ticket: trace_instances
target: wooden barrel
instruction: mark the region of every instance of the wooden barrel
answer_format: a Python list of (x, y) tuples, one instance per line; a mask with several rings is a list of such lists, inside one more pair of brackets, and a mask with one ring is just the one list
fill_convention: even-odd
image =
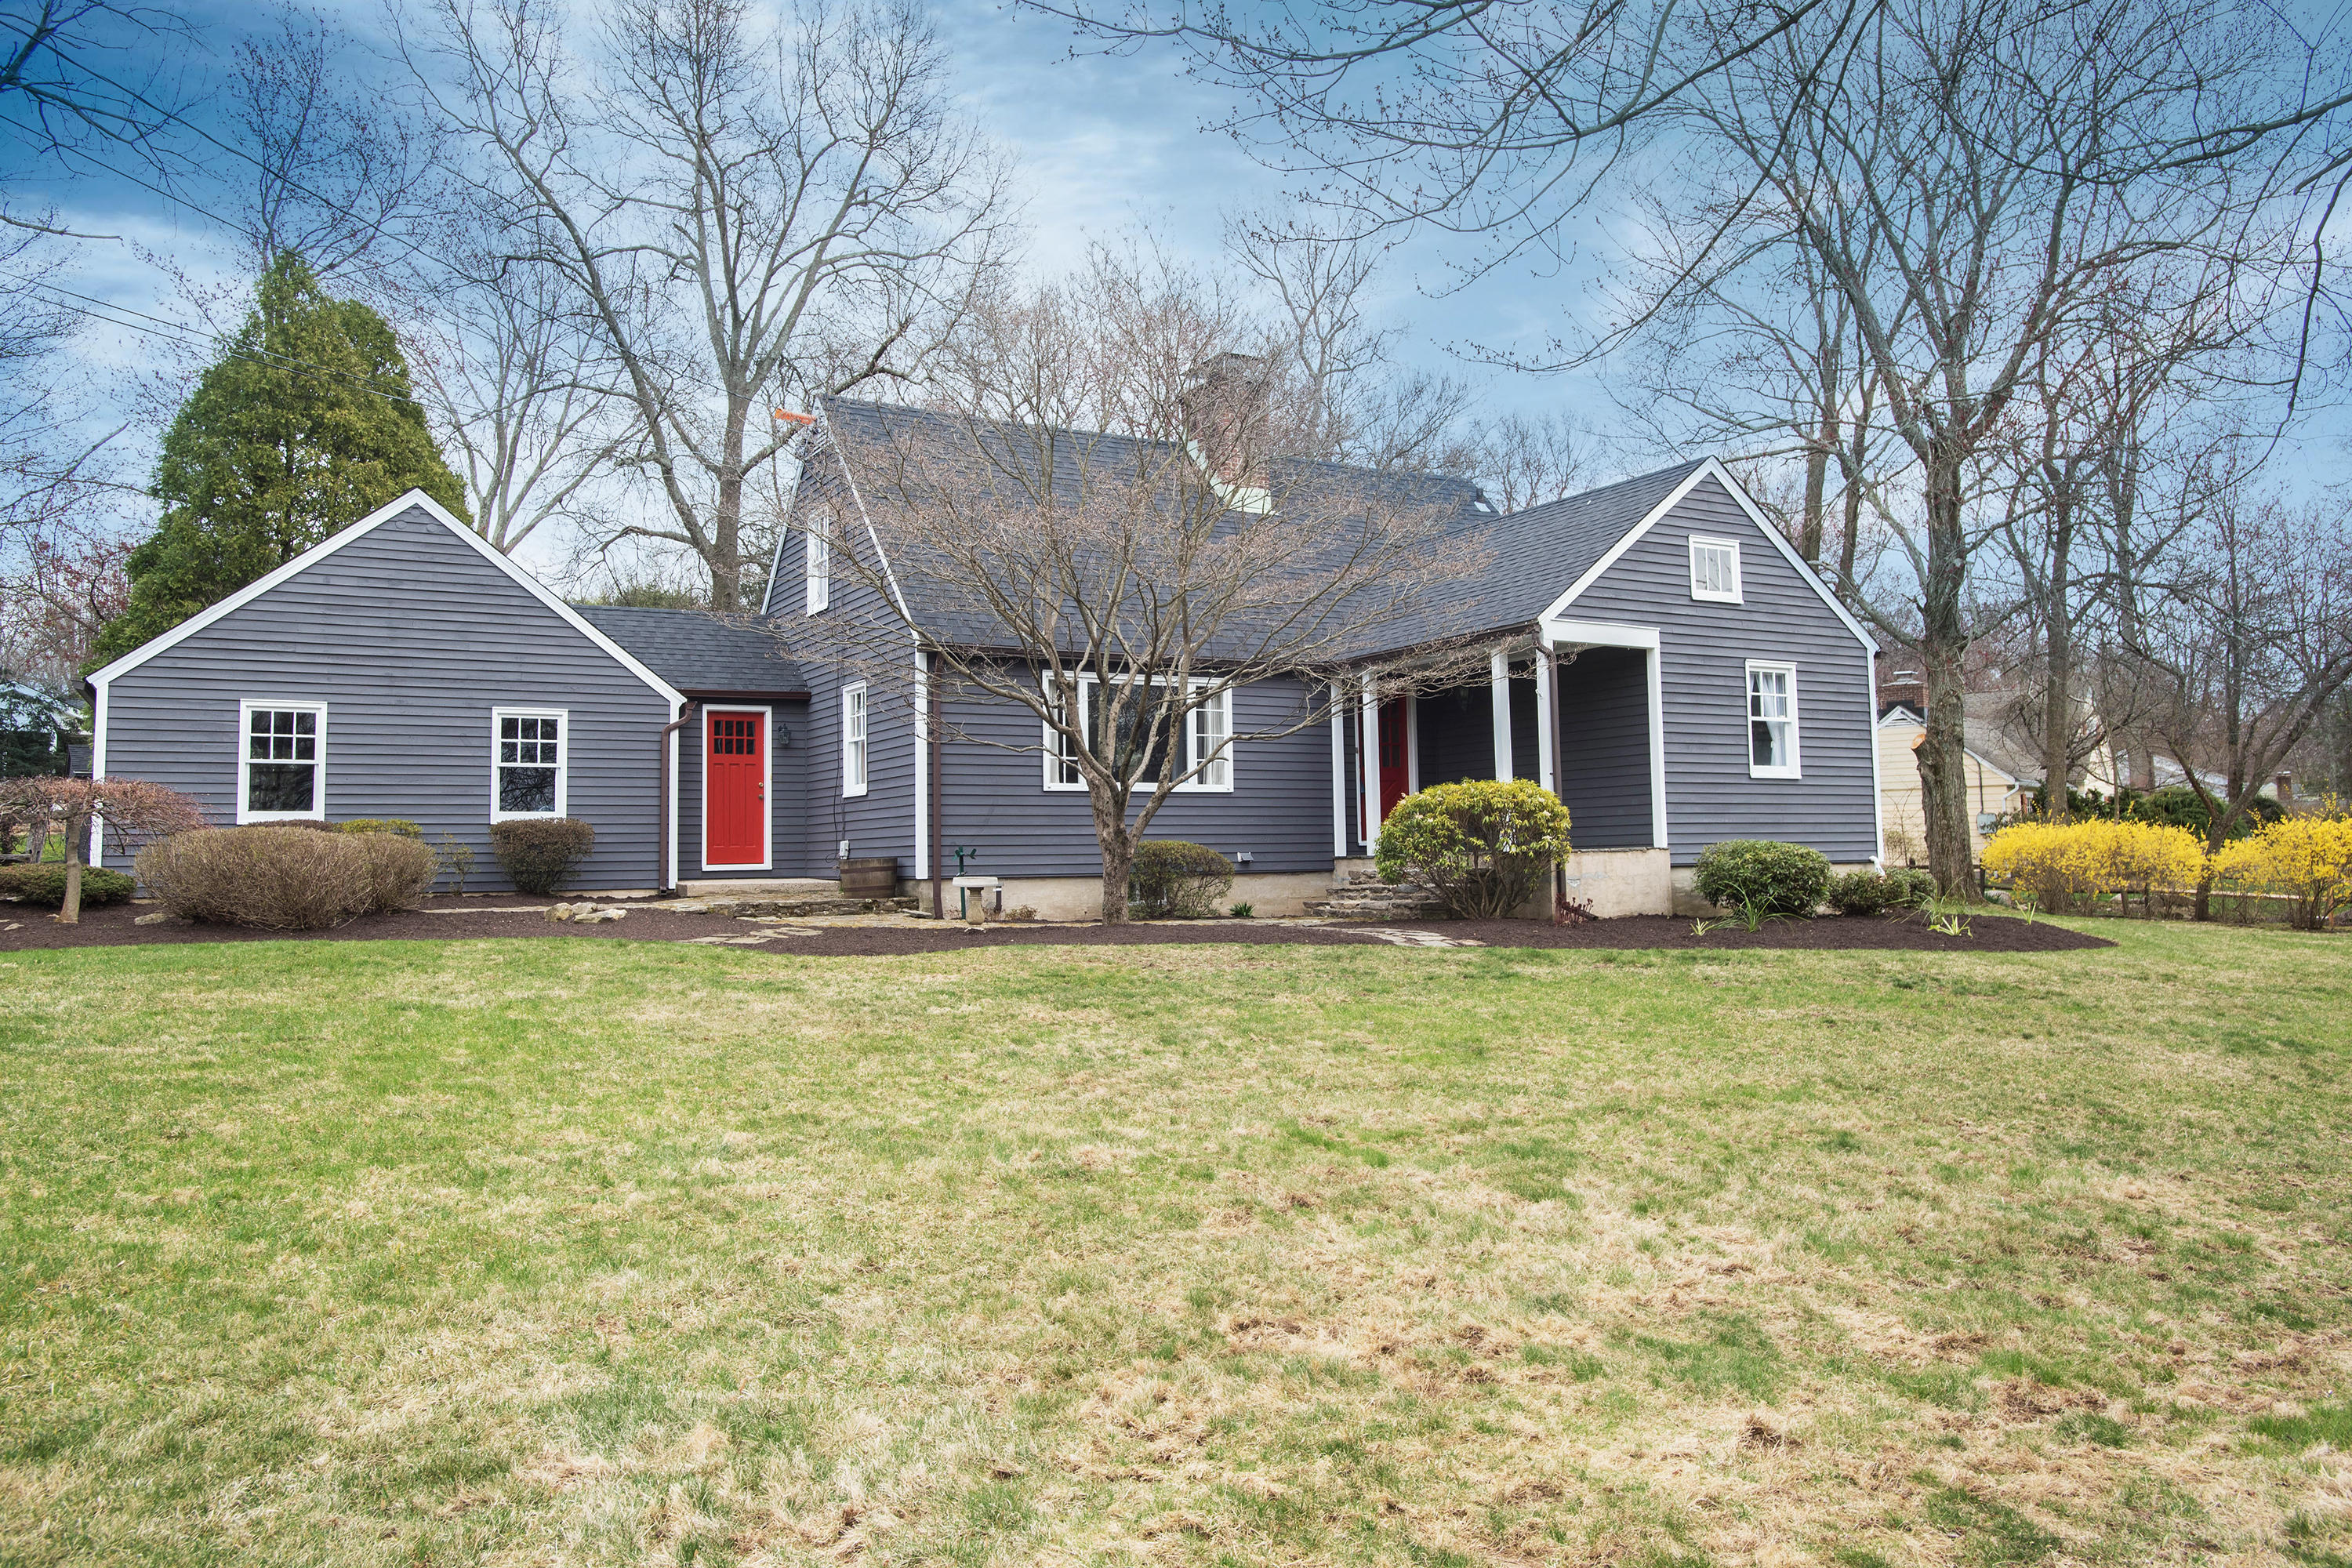
[(896, 897), (898, 892), (898, 859), (894, 858), (842, 858), (836, 865), (843, 897), (877, 899)]

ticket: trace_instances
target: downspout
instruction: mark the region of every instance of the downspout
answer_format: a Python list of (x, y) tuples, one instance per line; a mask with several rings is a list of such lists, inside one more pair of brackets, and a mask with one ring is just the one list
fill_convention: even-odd
[(932, 912), (934, 919), (943, 919), (942, 863), (944, 839), (942, 820), (943, 800), (943, 772), (942, 725), (940, 710), (943, 705), (936, 685), (931, 689), (929, 721), (927, 726), (929, 760), (928, 783), (930, 795), (929, 828), (931, 840), (929, 860)]
[(681, 710), (678, 717), (664, 727), (658, 738), (659, 797), (657, 838), (659, 842), (657, 891), (667, 893), (676, 888), (671, 860), (674, 846), (669, 828), (674, 782), (671, 745), (674, 737), (698, 714), (698, 703), (689, 700)]

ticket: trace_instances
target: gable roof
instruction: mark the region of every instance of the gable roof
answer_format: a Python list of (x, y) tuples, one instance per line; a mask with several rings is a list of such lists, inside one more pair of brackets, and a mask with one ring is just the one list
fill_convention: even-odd
[(441, 525), (674, 706), (684, 700), (683, 695), (623, 647), (582, 616), (524, 570), (420, 489), (414, 489), (354, 522), (200, 613), (89, 675), (87, 684), (97, 689), (202, 631), (387, 522), (415, 514)]
[[(853, 458), (859, 448), (887, 451), (896, 442), (928, 438), (969, 443), (972, 426), (956, 416), (899, 405), (829, 395), (819, 402), (823, 438), (861, 511), (881, 500), (886, 476), (858, 473)], [(1336, 463), (1277, 458), (1277, 493), (1324, 480), (1403, 508), (1423, 507), (1482, 523), (1494, 516), (1476, 484), (1464, 478), (1424, 472), (1376, 470)], [(1181, 444), (1119, 435), (1042, 427), (1056, 438), (1051, 442), (1055, 489), (1082, 495), (1096, 479), (1111, 488), (1134, 484), (1136, 477), (1194, 460)], [(1013, 638), (977, 598), (913, 559), (880, 563), (895, 589), (924, 600), (922, 624), (943, 638), (974, 647), (1012, 646)], [(976, 459), (970, 467), (974, 482), (985, 483), (984, 466)], [(870, 515), (864, 520), (869, 539), (878, 547)], [(1020, 455), (1009, 448), (1003, 460), (1017, 468)]]
[(806, 683), (799, 668), (782, 655), (772, 634), (761, 626), (698, 610), (577, 604), (572, 609), (645, 662), (682, 693), (778, 696), (805, 696)]

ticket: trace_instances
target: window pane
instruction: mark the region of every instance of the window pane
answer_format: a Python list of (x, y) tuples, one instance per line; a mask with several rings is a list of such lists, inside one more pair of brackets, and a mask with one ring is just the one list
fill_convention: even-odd
[(551, 767), (507, 766), (499, 769), (499, 811), (512, 813), (553, 813), (555, 809), (556, 770)]
[(1779, 751), (1779, 728), (1772, 722), (1762, 719), (1751, 721), (1751, 759), (1754, 765), (1763, 767), (1782, 765)]
[(316, 768), (314, 764), (258, 763), (249, 765), (247, 809), (254, 812), (308, 812), (314, 809)]

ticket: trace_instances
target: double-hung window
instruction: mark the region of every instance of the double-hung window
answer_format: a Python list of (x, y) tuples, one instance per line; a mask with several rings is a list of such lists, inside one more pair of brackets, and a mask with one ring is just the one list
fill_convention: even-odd
[(841, 693), (842, 754), (842, 792), (845, 796), (862, 796), (867, 793), (869, 752), (867, 688), (862, 682), (845, 687)]
[(241, 704), (238, 822), (245, 823), (323, 818), (327, 707), (321, 703), (247, 701)]
[(1694, 535), (1688, 539), (1691, 594), (1693, 600), (1728, 603), (1742, 603), (1739, 553), (1739, 545), (1734, 541)]
[(824, 513), (812, 513), (804, 525), (805, 576), (805, 613), (814, 615), (825, 610), (829, 605), (832, 519)]
[(1750, 777), (1763, 778), (1800, 778), (1796, 667), (1792, 665), (1748, 661), (1746, 668)]
[(566, 816), (570, 728), (567, 710), (494, 709), (492, 713), (493, 748), (492, 821), (522, 817)]
[[(1114, 756), (1123, 770), (1132, 766), (1137, 785), (1155, 787), (1170, 766), (1187, 776), (1174, 787), (1181, 792), (1230, 792), (1233, 788), (1232, 693), (1229, 689), (1206, 698), (1198, 695), (1214, 683), (1204, 679), (1192, 680), (1193, 704), (1189, 710), (1165, 695), (1166, 680), (1155, 677), (1149, 691), (1129, 687), (1120, 695)], [(1086, 786), (1072, 737), (1047, 725), (1045, 736), (1045, 786), (1050, 790), (1083, 790)], [(1097, 750), (1100, 715), (1110, 704), (1101, 700), (1098, 679), (1090, 673), (1076, 676), (1079, 728), (1090, 750)]]

